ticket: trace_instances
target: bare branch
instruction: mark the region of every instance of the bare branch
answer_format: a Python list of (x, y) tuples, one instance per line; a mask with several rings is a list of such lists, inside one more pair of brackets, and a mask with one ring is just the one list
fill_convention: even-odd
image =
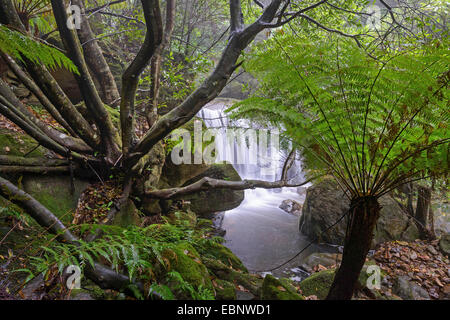
[(134, 137), (135, 117), (135, 96), (140, 75), (148, 64), (153, 56), (157, 48), (162, 43), (162, 18), (158, 0), (152, 0), (148, 1), (142, 0), (142, 4), (147, 25), (147, 30), (145, 39), (141, 48), (133, 61), (126, 70), (122, 77), (122, 89), (120, 109), (120, 114), (122, 134), (122, 142), (123, 154), (127, 155), (133, 144)]
[(230, 33), (232, 34), (236, 32), (240, 32), (243, 28), (244, 24), (243, 17), (241, 2), (240, 0), (230, 0)]
[(102, 142), (101, 147), (106, 156), (106, 160), (111, 163), (119, 156), (120, 152), (117, 145), (119, 141), (118, 133), (112, 122), (111, 118), (102, 101), (96, 88), (89, 72), (77, 34), (75, 30), (70, 30), (67, 25), (68, 17), (64, 2), (59, 0), (51, 0), (53, 11), (60, 35), (69, 56), (77, 67), (80, 75), (75, 77), (85, 102), (93, 117), (96, 125), (99, 129)]
[(183, 195), (195, 193), (200, 191), (220, 189), (235, 190), (242, 190), (260, 188), (267, 189), (271, 189), (287, 187), (298, 187), (304, 185), (319, 177), (314, 177), (301, 183), (291, 184), (283, 180), (272, 182), (260, 180), (251, 180), (233, 181), (223, 180), (205, 177), (194, 183), (184, 187), (164, 189), (146, 192), (146, 195), (152, 197), (162, 199), (169, 199)]
[(255, 22), (240, 32), (235, 32), (224, 50), (221, 58), (212, 74), (188, 97), (178, 106), (162, 117), (156, 122), (133, 149), (129, 154), (131, 167), (138, 162), (140, 158), (150, 151), (152, 147), (172, 131), (192, 119), (198, 111), (209, 102), (218, 96), (231, 76), (237, 61), (242, 51), (251, 43), (258, 33), (266, 28), (265, 25), (273, 20), (281, 4), (282, 0), (273, 0), (266, 8), (260, 18)]

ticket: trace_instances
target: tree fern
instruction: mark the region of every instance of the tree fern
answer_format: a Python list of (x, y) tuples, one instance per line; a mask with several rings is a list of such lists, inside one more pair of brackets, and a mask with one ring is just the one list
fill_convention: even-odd
[(260, 88), (251, 98), (239, 103), (229, 110), (234, 118), (245, 117), (279, 126), (303, 151), (306, 164), (310, 169), (331, 172), (352, 196), (371, 195), (379, 196), (402, 182), (419, 177), (436, 176), (448, 172), (448, 143), (450, 138), (448, 134), (450, 62), (448, 48), (441, 43), (407, 52), (400, 52), (382, 61), (376, 61), (370, 58), (351, 41), (330, 38), (310, 43), (301, 42), (291, 35), (275, 37), (264, 43), (265, 49), (256, 49), (245, 67), (260, 80)]

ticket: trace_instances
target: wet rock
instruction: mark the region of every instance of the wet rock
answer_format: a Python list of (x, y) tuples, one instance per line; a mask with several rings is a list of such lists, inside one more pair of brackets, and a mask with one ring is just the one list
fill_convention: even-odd
[(300, 288), (304, 296), (310, 296), (315, 295), (320, 300), (325, 299), (328, 293), (335, 276), (335, 270), (331, 269), (330, 270), (326, 270), (318, 272), (313, 274), (309, 277), (301, 282), (300, 283)]
[(299, 203), (293, 200), (287, 199), (288, 200), (283, 200), (279, 208), (288, 213), (296, 216), (300, 216), (301, 215), (302, 205)]
[(237, 296), (236, 294), (236, 290), (234, 284), (231, 282), (219, 279), (216, 279), (212, 281), (216, 294), (216, 299), (219, 300), (236, 300)]
[(320, 265), (324, 267), (328, 268), (334, 265), (335, 265), (342, 260), (342, 254), (330, 253), (313, 253), (306, 258), (300, 267), (309, 273), (312, 273), (314, 270), (314, 268)]
[[(342, 245), (344, 240), (346, 228), (346, 218), (326, 232), (322, 232), (333, 224), (346, 213), (349, 207), (349, 200), (339, 188), (336, 182), (329, 178), (314, 185), (307, 190), (307, 195), (303, 205), (302, 214), (299, 223), (299, 228), (302, 233), (313, 239), (319, 238), (319, 241), (332, 244)], [(398, 240), (413, 241), (419, 237), (419, 232), (413, 221), (406, 216), (398, 204), (388, 195), (380, 197), (381, 212), (375, 229), (373, 245), (387, 241)]]
[[(163, 175), (160, 183), (159, 188), (165, 188), (185, 186), (193, 183), (205, 177), (235, 181), (241, 181), (240, 176), (231, 164), (195, 165), (189, 165), (185, 164), (177, 165), (171, 164), (166, 161), (166, 165), (163, 169)], [(193, 211), (202, 216), (207, 217), (212, 213), (230, 210), (235, 208), (240, 205), (244, 198), (244, 191), (238, 190), (217, 189), (198, 192), (190, 195), (186, 195), (172, 200), (161, 201), (161, 207), (168, 208), (174, 203), (181, 200), (189, 203), (189, 208)]]
[(407, 276), (401, 276), (396, 279), (392, 289), (392, 292), (399, 296), (403, 299), (408, 300), (427, 300), (431, 299), (427, 291), (419, 285), (413, 281), (410, 281)]
[(268, 273), (264, 279), (261, 291), (261, 299), (264, 300), (304, 300), (304, 298), (296, 292), (296, 288), (291, 285), (288, 282), (277, 279)]

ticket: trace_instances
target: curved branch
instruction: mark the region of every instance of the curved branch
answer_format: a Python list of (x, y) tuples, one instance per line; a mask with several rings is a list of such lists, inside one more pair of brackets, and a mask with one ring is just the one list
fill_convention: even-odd
[(148, 153), (153, 146), (175, 129), (183, 125), (191, 119), (209, 102), (218, 96), (235, 70), (236, 63), (240, 56), (242, 51), (251, 43), (258, 33), (265, 29), (265, 26), (273, 20), (283, 0), (272, 0), (258, 20), (243, 30), (232, 34), (219, 62), (210, 76), (188, 97), (178, 106), (159, 119), (130, 152), (128, 162), (130, 167), (137, 163), (141, 157)]
[[(68, 149), (74, 151), (88, 154), (92, 153), (92, 149), (87, 145), (82, 140), (68, 136), (44, 123), (25, 107), (4, 81), (0, 79), (0, 101), (17, 115), (21, 117), (23, 121), (34, 127), (50, 138), (54, 141)], [(11, 121), (15, 122), (12, 118)]]
[[(37, 84), (63, 117), (77, 134), (81, 138), (90, 146), (94, 148), (100, 145), (100, 140), (93, 129), (72, 104), (68, 97), (55, 80), (46, 67), (40, 64), (36, 64), (23, 57), (26, 65), (26, 68), (30, 75)], [(21, 22), (14, 8), (12, 0), (2, 0), (0, 3), (0, 22), (6, 24), (23, 33), (26, 35), (27, 31)]]
[(27, 89), (38, 99), (41, 104), (61, 126), (67, 130), (71, 135), (75, 136), (76, 134), (69, 124), (64, 119), (55, 107), (49, 100), (35, 83), (35, 82), (31, 80), (15, 61), (11, 57), (7, 55), (0, 51), (1, 56), (8, 66), (12, 71), (18, 78)]
[(140, 75), (148, 64), (162, 41), (162, 22), (161, 11), (159, 5), (159, 1), (155, 0), (146, 1), (142, 0), (142, 4), (147, 27), (147, 30), (144, 42), (135, 58), (122, 75), (122, 88), (120, 110), (120, 114), (122, 134), (122, 146), (124, 155), (128, 154), (133, 143), (135, 123), (135, 97)]
[(5, 155), (0, 155), (0, 165), (6, 165), (37, 166), (46, 166), (51, 167), (66, 166), (70, 163), (66, 160), (54, 159), (40, 158), (42, 157), (29, 158), (17, 156)]
[(77, 82), (85, 102), (92, 115), (97, 126), (100, 132), (100, 137), (102, 141), (101, 147), (105, 154), (108, 162), (113, 162), (118, 158), (120, 152), (117, 145), (119, 141), (118, 133), (113, 124), (110, 115), (104, 106), (90, 74), (85, 60), (83, 54), (80, 42), (75, 31), (69, 29), (67, 25), (68, 17), (64, 1), (56, 0), (51, 0), (54, 15), (61, 38), (70, 58), (78, 68), (80, 75), (75, 75)]
[(258, 180), (251, 180), (233, 181), (223, 180), (205, 177), (194, 183), (187, 186), (175, 188), (171, 188), (152, 191), (147, 191), (146, 195), (154, 198), (163, 199), (168, 199), (197, 192), (218, 189), (237, 190), (256, 189), (254, 188), (273, 189), (287, 187), (298, 187), (306, 184), (319, 177), (318, 175), (301, 183), (295, 184), (291, 184), (286, 181), (281, 180), (273, 182)]
[[(92, 70), (92, 74), (98, 81), (103, 101), (114, 108), (114, 102), (119, 101), (120, 97), (114, 77), (106, 61), (102, 51), (92, 30), (89, 22), (87, 18), (82, 18), (81, 25), (77, 32), (81, 42), (83, 43), (83, 53), (90, 70)], [(72, 0), (73, 4), (78, 5), (81, 9), (81, 13), (85, 14), (85, 7), (82, 0)]]

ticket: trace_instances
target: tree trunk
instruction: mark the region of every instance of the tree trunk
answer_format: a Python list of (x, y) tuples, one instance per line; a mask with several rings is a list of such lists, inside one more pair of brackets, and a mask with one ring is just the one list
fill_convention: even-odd
[[(92, 76), (96, 78), (98, 83), (100, 93), (103, 101), (107, 104), (113, 107), (117, 106), (120, 99), (120, 95), (113, 75), (103, 55), (103, 53), (97, 41), (89, 23), (88, 19), (84, 17), (81, 22), (81, 27), (78, 31), (78, 35), (82, 44), (84, 56), (87, 64), (92, 71)], [(73, 0), (73, 3), (81, 8), (84, 15), (85, 10), (82, 0)]]
[(341, 264), (336, 274), (326, 300), (351, 300), (353, 292), (373, 239), (373, 233), (379, 214), (381, 208), (376, 197), (369, 196), (352, 199), (351, 204), (351, 208)]
[(433, 239), (433, 234), (427, 227), (430, 221), (430, 215), (432, 214), (431, 209), (431, 191), (428, 187), (418, 186), (418, 196), (416, 210), (415, 214), (416, 224), (419, 228), (420, 234), (421, 239)]

